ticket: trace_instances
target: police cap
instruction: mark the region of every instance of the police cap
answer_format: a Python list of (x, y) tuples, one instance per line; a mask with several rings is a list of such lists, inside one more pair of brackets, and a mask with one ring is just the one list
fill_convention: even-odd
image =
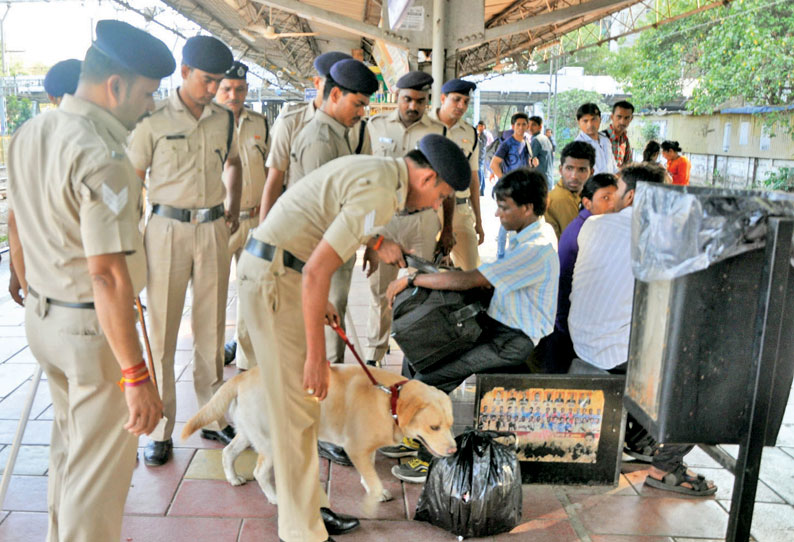
[(433, 169), (441, 179), (458, 191), (464, 191), (469, 187), (471, 180), (471, 169), (469, 163), (460, 147), (453, 141), (439, 134), (428, 134), (421, 139), (418, 144), (419, 149), (427, 159)]
[(420, 91), (425, 91), (429, 90), (433, 82), (433, 77), (425, 72), (421, 71), (411, 71), (398, 79), (396, 86), (399, 89), (410, 89)]
[(443, 84), (441, 91), (442, 94), (457, 93), (467, 95), (476, 88), (476, 84), (462, 79), (452, 79)]
[(342, 52), (332, 51), (320, 55), (314, 60), (313, 65), (315, 69), (321, 77), (327, 77), (329, 74), (332, 66), (339, 61), (353, 58), (350, 55)]
[(77, 87), (82, 64), (80, 60), (74, 59), (67, 59), (59, 62), (52, 66), (45, 76), (43, 85), (47, 94), (56, 98), (61, 97), (65, 94), (74, 94)]
[(189, 38), (184, 45), (182, 52), (182, 63), (192, 68), (213, 74), (220, 74), (224, 73), (232, 66), (234, 59), (231, 50), (222, 42), (215, 37), (202, 35)]
[(379, 84), (376, 76), (364, 63), (351, 58), (343, 60), (337, 62), (331, 67), (330, 76), (339, 86), (357, 93), (368, 95), (372, 94), (379, 89)]
[(226, 79), (245, 80), (248, 70), (248, 66), (238, 61), (234, 61), (231, 67), (225, 72), (224, 77)]
[(152, 79), (159, 79), (169, 76), (174, 72), (176, 65), (173, 56), (165, 43), (146, 32), (124, 22), (115, 20), (100, 20), (96, 26), (96, 39), (93, 43), (92, 47), (117, 63), (137, 74)]

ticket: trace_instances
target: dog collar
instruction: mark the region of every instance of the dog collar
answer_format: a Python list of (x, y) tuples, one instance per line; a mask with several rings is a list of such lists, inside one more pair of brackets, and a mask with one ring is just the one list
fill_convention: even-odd
[(398, 421), (397, 410), (397, 403), (399, 398), (399, 394), (401, 389), (409, 380), (405, 380), (398, 382), (387, 388), (387, 387), (379, 384), (379, 388), (390, 395), (390, 401), (391, 415), (397, 425), (399, 425)]

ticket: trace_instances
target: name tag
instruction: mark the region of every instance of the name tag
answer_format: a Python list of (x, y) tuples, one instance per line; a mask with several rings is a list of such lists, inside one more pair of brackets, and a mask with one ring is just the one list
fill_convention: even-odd
[(386, 137), (380, 137), (379, 140), (380, 143), (389, 144), (393, 143), (393, 139)]
[(173, 135), (168, 135), (166, 136), (166, 140), (175, 140), (184, 139), (187, 137), (183, 134), (177, 134)]

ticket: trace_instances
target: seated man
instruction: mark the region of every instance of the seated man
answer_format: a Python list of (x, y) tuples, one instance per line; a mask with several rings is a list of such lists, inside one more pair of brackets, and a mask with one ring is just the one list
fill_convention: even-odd
[[(454, 359), (440, 362), (426, 371), (414, 374), (414, 378), (449, 393), (459, 386), (469, 375), (482, 372), (500, 372), (524, 365), (540, 339), (552, 331), (556, 305), (559, 264), (554, 246), (548, 236), (543, 234), (539, 219), (545, 211), (548, 190), (544, 174), (519, 168), (502, 177), (495, 187), (498, 208), (496, 213), (506, 230), (515, 232), (504, 258), (480, 265), (478, 269), (466, 272), (454, 271), (432, 274), (413, 274), (392, 282), (386, 294), (391, 302), (400, 291), (415, 286), (443, 290), (469, 290), (475, 288), (492, 288), (494, 292), (487, 313), (487, 324), (477, 344), (473, 349)], [(424, 482), (429, 461), (419, 457), (406, 464), (395, 466), (391, 471), (400, 479), (411, 482)], [(402, 446), (389, 447), (382, 452), (391, 458), (417, 454), (419, 444), (404, 442)]]
[(585, 184), (581, 193), (581, 209), (579, 213), (563, 232), (560, 238), (558, 252), (560, 264), (560, 273), (556, 321), (554, 332), (542, 340), (533, 353), (533, 371), (561, 374), (567, 373), (571, 361), (575, 356), (568, 329), (568, 318), (573, 271), (579, 248), (577, 240), (582, 226), (589, 217), (614, 211), (614, 195), (617, 189), (617, 178), (611, 174), (603, 173), (592, 176)]
[(560, 164), (560, 179), (550, 193), (548, 207), (544, 218), (552, 227), (558, 239), (566, 228), (579, 212), (581, 200), (581, 192), (584, 184), (594, 172), (593, 167), (595, 163), (595, 152), (591, 146), (583, 142), (575, 141), (566, 145), (562, 150)]
[[(592, 217), (585, 222), (578, 237), (579, 251), (574, 270), (568, 323), (570, 334), (577, 357), (596, 368), (615, 374), (626, 374), (634, 285), (630, 258), (631, 238), (632, 206), (635, 188), (638, 181), (663, 183), (665, 171), (657, 165), (643, 164), (624, 168), (620, 173), (615, 200), (615, 212)], [(645, 483), (656, 488), (697, 496), (710, 495), (716, 493), (716, 485), (689, 471), (683, 461), (683, 456), (693, 448), (689, 445), (657, 444), (652, 441), (648, 451), (651, 467)], [(631, 445), (641, 440), (653, 440), (630, 415), (625, 440)]]

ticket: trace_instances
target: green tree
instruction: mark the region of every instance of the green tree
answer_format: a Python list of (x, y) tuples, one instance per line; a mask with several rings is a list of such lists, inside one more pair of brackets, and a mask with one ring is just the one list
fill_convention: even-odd
[[(740, 99), (749, 105), (784, 106), (794, 104), (794, 3), (787, 0), (735, 0), (726, 6), (714, 9), (641, 33), (636, 45), (623, 52), (634, 61), (622, 67), (612, 65), (613, 75), (624, 84), (637, 107), (658, 107), (685, 94), (685, 90), (691, 88), (691, 97), (686, 108), (700, 114), (709, 114), (727, 102)], [(685, 12), (698, 6), (696, 0), (679, 0), (674, 6), (673, 15)], [(787, 117), (773, 114), (766, 116), (765, 123), (770, 126)], [(794, 131), (794, 126), (787, 122), (789, 131)]]
[[(559, 150), (566, 144), (577, 137), (579, 130), (578, 124), (576, 118), (576, 111), (583, 103), (596, 103), (603, 112), (611, 111), (610, 107), (604, 103), (602, 95), (594, 91), (586, 91), (577, 89), (558, 93), (556, 97), (556, 114), (555, 118), (556, 130), (554, 136)], [(551, 105), (554, 109), (554, 98)], [(546, 126), (552, 128), (551, 123)]]
[(33, 111), (33, 106), (31, 100), (25, 97), (21, 98), (13, 95), (6, 97), (6, 114), (7, 118), (8, 132), (12, 134), (26, 121), (32, 117)]

